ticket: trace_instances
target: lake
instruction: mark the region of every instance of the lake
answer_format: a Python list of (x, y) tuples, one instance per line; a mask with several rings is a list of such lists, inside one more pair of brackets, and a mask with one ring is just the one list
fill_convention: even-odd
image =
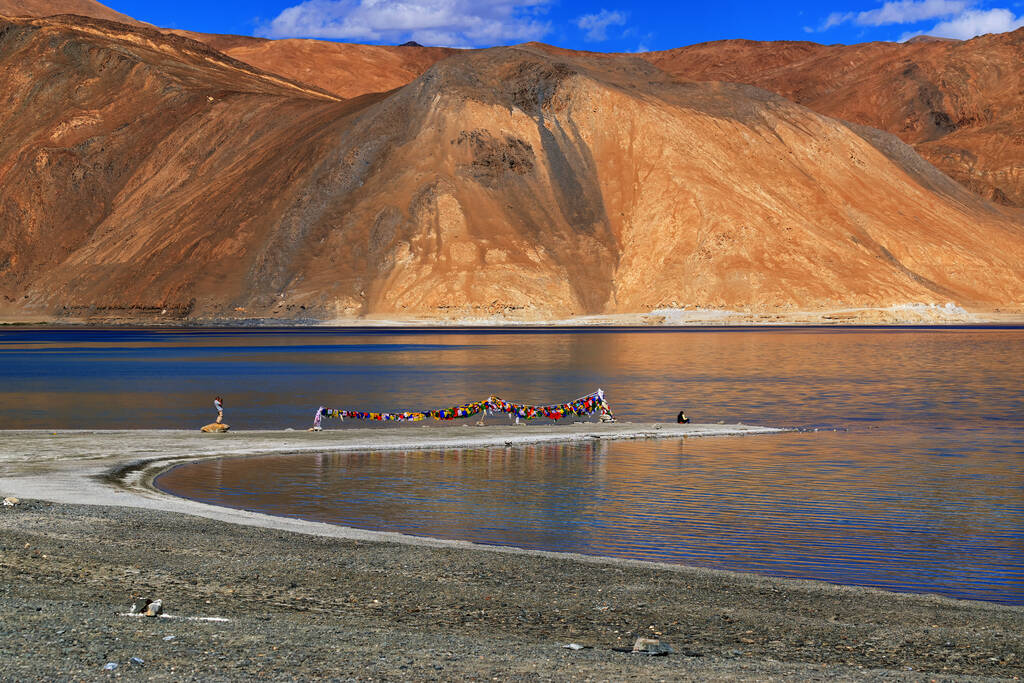
[[(0, 329), (0, 422), (6, 428), (195, 428), (214, 419), (213, 395), (225, 398), (225, 420), (235, 429), (306, 428), (317, 406), (389, 412), (447, 407), (493, 394), (521, 403), (563, 402), (602, 387), (620, 421), (671, 421), (681, 408), (696, 422), (742, 422), (800, 429), (781, 435), (433, 452), (395, 452), (231, 459), (181, 467), (160, 477), (159, 486), (182, 495), (226, 505), (365, 528), (524, 547), (654, 560), (1024, 605), (1024, 333), (1022, 329), (769, 329), (470, 331), (236, 330), (60, 330)], [(352, 423), (327, 420), (326, 429), (343, 429)]]

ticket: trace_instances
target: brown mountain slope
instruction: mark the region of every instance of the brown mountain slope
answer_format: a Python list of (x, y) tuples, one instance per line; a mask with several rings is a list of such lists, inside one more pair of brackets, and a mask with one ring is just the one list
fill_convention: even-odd
[(762, 90), (740, 85), (679, 83), (639, 59), (555, 58), (535, 48), (504, 48), (453, 55), (396, 92), (339, 103), (238, 65), (185, 39), (95, 22), (83, 27), (43, 20), (0, 25), (0, 93), (6, 93), (0, 125), (12, 132), (0, 141), (0, 289), (8, 313), (162, 320), (246, 317), (345, 320), (359, 316), (542, 319), (599, 313), (630, 313), (683, 305), (763, 311), (953, 302), (981, 310), (1024, 302), (1024, 229), (1003, 212), (950, 182), (892, 136), (829, 119)]
[[(0, 23), (0, 126), (6, 133), (0, 140), (0, 283), (7, 302), (15, 305), (52, 294), (44, 280), (61, 263), (72, 273), (74, 264), (99, 236), (118, 234), (123, 241), (142, 240), (158, 251), (178, 247), (189, 240), (188, 227), (195, 221), (206, 231), (209, 215), (229, 214), (235, 192), (266, 193), (266, 185), (304, 165), (289, 147), (288, 135), (301, 136), (302, 120), (336, 104), (333, 99), (261, 72), (192, 41), (113, 23), (69, 17)], [(115, 246), (69, 277), (69, 287), (84, 278), (90, 287), (69, 304), (101, 302), (117, 306), (122, 296), (139, 296), (155, 280), (171, 278), (168, 288), (187, 287), (224, 254), (206, 254), (186, 260), (179, 251), (158, 268), (135, 261), (123, 276), (133, 281), (102, 283), (132, 256)], [(279, 132), (245, 130), (246, 119), (263, 115)], [(138, 199), (145, 215), (121, 222), (119, 210)], [(158, 160), (173, 146), (181, 165), (164, 169)], [(233, 236), (245, 215), (231, 215)], [(193, 173), (203, 177), (208, 187), (192, 182)], [(167, 298), (176, 305), (192, 295)], [(220, 145), (234, 146), (218, 156)], [(37, 291), (30, 284), (44, 278)], [(226, 154), (231, 162), (219, 164)]]
[(138, 26), (149, 26), (93, 0), (0, 0), (0, 16), (17, 17), (43, 17), (67, 14), (84, 16), (123, 23)]
[(746, 82), (772, 91), (824, 114), (886, 130), (899, 136), (934, 165), (978, 194), (1004, 204), (1024, 207), (1024, 68), (1024, 28), (1011, 33), (984, 36), (968, 41), (924, 41), (825, 46), (812, 43), (783, 42), (721, 41), (643, 55), (647, 60), (682, 80)]

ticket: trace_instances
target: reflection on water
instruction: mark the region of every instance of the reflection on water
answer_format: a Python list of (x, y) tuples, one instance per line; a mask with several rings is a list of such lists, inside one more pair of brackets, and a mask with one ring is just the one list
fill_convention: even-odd
[(7, 428), (195, 428), (213, 419), (212, 396), (226, 398), (226, 421), (236, 429), (306, 427), (316, 406), (385, 411), (446, 407), (493, 394), (524, 404), (568, 400), (602, 386), (620, 420), (671, 421), (681, 407), (694, 420), (846, 429), (759, 437), (510, 450), (247, 459), (178, 469), (160, 482), (189, 496), (245, 507), (366, 527), (491, 543), (653, 559), (1022, 603), (1024, 476), (1024, 331), (1017, 329), (578, 331), (419, 332), (316, 330), (0, 330), (0, 426)]
[[(205, 462), (183, 466), (161, 476), (157, 485), (176, 493), (212, 503), (339, 524), (484, 543), (654, 560), (978, 599), (1024, 604), (1024, 497), (1020, 456), (951, 457), (948, 453), (923, 454), (914, 450), (920, 435), (886, 429), (845, 433), (826, 432), (682, 441), (596, 442), (592, 444), (491, 449), (263, 457)], [(1021, 440), (1009, 438), (999, 445), (1020, 450)], [(970, 444), (947, 442), (948, 451), (960, 450)]]
[(819, 329), (644, 331), (416, 332), (329, 330), (0, 330), (0, 425), (4, 428), (195, 428), (211, 420), (214, 395), (226, 398), (226, 420), (236, 429), (272, 429), (308, 426), (316, 406), (382, 411), (447, 407), (494, 394), (519, 403), (565, 401), (604, 387), (617, 417), (637, 421), (671, 420), (682, 406), (693, 420), (776, 424), (925, 423), (989, 424), (1010, 421), (1020, 426), (1024, 409), (1024, 330), (823, 330)]

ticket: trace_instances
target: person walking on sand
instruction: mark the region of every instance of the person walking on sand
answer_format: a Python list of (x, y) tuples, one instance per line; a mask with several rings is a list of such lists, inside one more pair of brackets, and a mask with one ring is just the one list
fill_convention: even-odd
[(222, 423), (223, 417), (223, 404), (222, 400), (220, 396), (216, 396), (214, 400), (214, 406), (218, 412), (218, 416), (215, 423)]

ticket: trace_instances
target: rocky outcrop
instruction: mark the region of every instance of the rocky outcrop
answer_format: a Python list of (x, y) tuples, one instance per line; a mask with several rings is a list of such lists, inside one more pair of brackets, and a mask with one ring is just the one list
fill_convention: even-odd
[(985, 310), (1024, 303), (1024, 229), (1017, 215), (965, 191), (890, 134), (830, 118), (756, 87), (682, 81), (636, 57), (558, 54), (534, 45), (459, 53), (437, 63), (402, 89), (340, 101), (321, 90), (252, 67), (187, 38), (111, 23), (60, 19), (0, 23), (0, 125), (8, 132), (0, 141), (0, 294), (6, 313), (96, 320), (197, 321), (255, 319), (348, 321), (359, 318), (532, 321), (698, 307), (761, 313), (917, 304)]

